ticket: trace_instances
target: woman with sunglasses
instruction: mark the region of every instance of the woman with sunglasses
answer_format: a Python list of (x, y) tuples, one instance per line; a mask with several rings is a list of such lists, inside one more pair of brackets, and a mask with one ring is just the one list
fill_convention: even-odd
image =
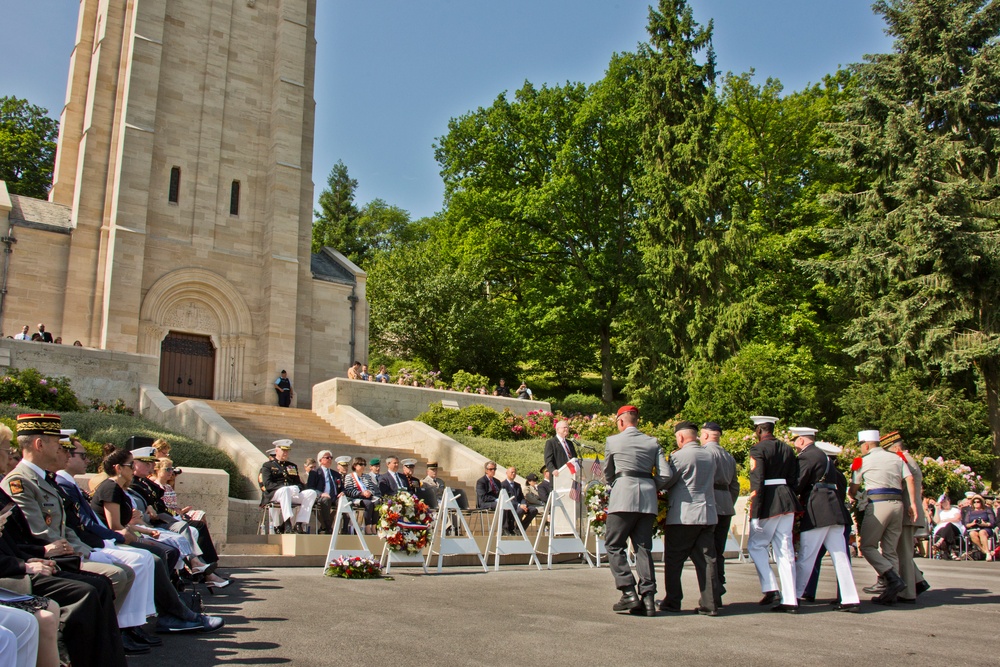
[(973, 544), (985, 554), (987, 561), (993, 561), (993, 554), (990, 545), (990, 538), (995, 527), (995, 517), (992, 511), (986, 505), (982, 496), (978, 494), (972, 497), (970, 509), (965, 518), (967, 533)]

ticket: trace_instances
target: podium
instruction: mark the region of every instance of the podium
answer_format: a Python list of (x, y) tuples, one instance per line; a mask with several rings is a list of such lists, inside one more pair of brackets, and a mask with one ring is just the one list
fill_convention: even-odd
[[(553, 494), (559, 494), (564, 498), (563, 504), (565, 511), (556, 513), (552, 517), (552, 524), (550, 528), (554, 535), (576, 535), (579, 540), (583, 497), (582, 474), (582, 461), (577, 458), (569, 461), (552, 475)], [(575, 486), (577, 498), (573, 499), (571, 494)]]
[[(552, 557), (556, 554), (573, 553), (581, 555), (592, 568), (594, 564), (584, 543), (576, 531), (564, 500), (570, 500), (570, 505), (576, 505), (569, 497), (571, 490), (567, 489), (553, 490), (549, 496), (542, 514), (538, 532), (534, 545), (535, 553), (545, 553), (547, 557), (547, 569), (552, 569)], [(563, 524), (569, 524), (572, 530), (569, 534), (558, 534), (554, 527), (559, 516), (563, 518)], [(547, 520), (549, 528), (547, 538), (548, 542), (546, 551), (539, 550), (540, 542), (547, 537), (543, 535)]]

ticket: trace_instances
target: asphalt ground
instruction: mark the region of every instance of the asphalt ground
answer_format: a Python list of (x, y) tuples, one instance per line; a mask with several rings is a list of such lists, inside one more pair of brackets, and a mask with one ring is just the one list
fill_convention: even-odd
[[(835, 613), (826, 601), (836, 595), (834, 570), (826, 560), (816, 603), (801, 607), (798, 615), (774, 613), (758, 605), (760, 590), (753, 564), (728, 561), (726, 603), (718, 617), (661, 613), (655, 619), (611, 612), (618, 595), (607, 566), (593, 569), (573, 562), (538, 572), (534, 567), (511, 566), (487, 573), (471, 568), (445, 568), (444, 573), (424, 575), (418, 568), (393, 567), (391, 580), (347, 580), (324, 577), (318, 568), (284, 568), (228, 570), (235, 583), (205, 600), (206, 612), (224, 616), (227, 626), (213, 634), (163, 635), (164, 646), (129, 660), (133, 666), (281, 665), (312, 666), (343, 665), (554, 665), (841, 665), (848, 661), (865, 666), (981, 664), (990, 655), (1000, 618), (1000, 565), (994, 563), (917, 560), (932, 588), (913, 605), (875, 606), (863, 593), (861, 614)], [(685, 608), (693, 610), (697, 603), (697, 583), (690, 563), (684, 573)], [(875, 581), (874, 571), (862, 560), (854, 559), (853, 568), (858, 589)], [(659, 598), (663, 590), (662, 563), (658, 565)]]

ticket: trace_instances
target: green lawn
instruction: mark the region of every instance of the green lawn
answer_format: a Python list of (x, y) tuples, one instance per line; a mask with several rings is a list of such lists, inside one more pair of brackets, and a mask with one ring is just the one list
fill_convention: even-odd
[[(519, 474), (523, 476), (530, 472), (538, 472), (544, 464), (543, 458), (545, 438), (513, 441), (503, 441), (460, 433), (458, 434), (449, 434), (452, 438), (475, 451), (505, 467), (516, 466)], [(596, 449), (603, 456), (605, 444), (583, 441), (583, 443)], [(579, 453), (585, 458), (593, 458), (594, 454), (585, 450)]]

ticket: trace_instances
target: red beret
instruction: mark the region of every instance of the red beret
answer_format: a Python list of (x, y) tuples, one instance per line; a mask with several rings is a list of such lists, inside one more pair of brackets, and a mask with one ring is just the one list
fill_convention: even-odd
[(638, 410), (636, 407), (629, 405), (623, 405), (617, 412), (617, 418), (624, 414), (629, 413), (633, 413), (638, 414)]

